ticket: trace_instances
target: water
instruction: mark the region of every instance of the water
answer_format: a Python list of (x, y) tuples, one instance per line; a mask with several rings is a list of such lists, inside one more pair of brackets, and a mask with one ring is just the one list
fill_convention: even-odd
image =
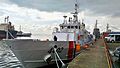
[(9, 48), (5, 43), (6, 42), (0, 41), (0, 68), (23, 68), (23, 66), (22, 65), (12, 52)]

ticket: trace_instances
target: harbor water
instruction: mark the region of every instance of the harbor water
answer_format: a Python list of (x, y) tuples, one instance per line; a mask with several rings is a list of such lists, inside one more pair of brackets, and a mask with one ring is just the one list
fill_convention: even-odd
[(5, 42), (1, 41), (0, 42), (0, 68), (23, 68), (23, 66), (22, 65), (12, 52), (6, 44)]

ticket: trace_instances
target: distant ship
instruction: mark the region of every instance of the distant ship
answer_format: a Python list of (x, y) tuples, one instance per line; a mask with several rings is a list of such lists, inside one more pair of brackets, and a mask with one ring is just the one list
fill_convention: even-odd
[(0, 39), (6, 39), (4, 38), (13, 39), (17, 37), (16, 33), (17, 35), (17, 32), (14, 28), (14, 27), (10, 21), (9, 22), (9, 17), (8, 15), (5, 19), (4, 23), (1, 23), (0, 26)]
[(82, 21), (82, 24), (79, 19), (78, 21), (78, 4), (75, 4), (75, 11), (73, 14), (72, 12), (73, 16), (74, 17), (69, 17), (67, 21), (67, 16), (63, 16), (64, 18), (64, 22), (58, 26), (60, 26), (60, 31), (56, 26), (54, 29), (52, 35), (54, 40), (52, 41), (46, 40), (48, 41), (42, 41), (38, 39), (20, 39), (4, 40), (6, 43), (10, 48), (13, 52), (17, 58), (18, 58), (25, 68), (33, 68), (42, 67), (48, 65), (57, 63), (56, 64), (58, 67), (58, 61), (63, 65), (61, 66), (65, 66), (64, 62), (67, 61), (71, 61), (79, 52), (79, 48), (76, 47), (81, 46), (82, 46), (89, 43), (88, 40), (89, 32), (85, 29), (85, 25)]
[(17, 37), (31, 37), (32, 34), (30, 33), (25, 33), (21, 31), (18, 31), (17, 33)]
[(98, 22), (97, 24), (97, 19), (96, 22), (93, 32), (94, 37), (95, 35), (95, 40), (99, 39), (100, 37), (100, 31), (98, 27), (97, 26)]
[(17, 33), (17, 37), (31, 37), (32, 34), (30, 33), (25, 33), (21, 31), (21, 26), (20, 24), (20, 29)]

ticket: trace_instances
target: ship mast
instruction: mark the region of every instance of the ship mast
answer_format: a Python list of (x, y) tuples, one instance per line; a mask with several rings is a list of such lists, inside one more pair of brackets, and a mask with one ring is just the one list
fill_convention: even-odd
[(94, 29), (97, 28), (97, 24), (98, 24), (96, 19), (96, 23)]
[[(9, 24), (7, 23), (9, 23), (9, 16), (8, 16), (6, 17), (5, 18), (5, 23)], [(7, 24), (6, 35), (6, 39), (8, 39), (8, 27), (9, 27)]]
[(19, 30), (21, 31), (21, 26), (20, 24)]
[(72, 12), (74, 19), (73, 18), (74, 21), (72, 22), (77, 23), (78, 23), (78, 7), (77, 0), (76, 1), (75, 6), (74, 10), (75, 8), (75, 12), (73, 14)]
[(107, 33), (109, 30), (109, 24), (107, 22), (106, 31)]

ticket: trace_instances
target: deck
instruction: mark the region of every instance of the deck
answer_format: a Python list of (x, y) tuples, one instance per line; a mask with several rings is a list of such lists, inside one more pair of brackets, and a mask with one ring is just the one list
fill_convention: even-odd
[(106, 56), (104, 40), (102, 39), (100, 39), (93, 44), (95, 45), (93, 45), (87, 50), (85, 50), (76, 57), (73, 61), (69, 63), (68, 68), (109, 68), (109, 64)]

